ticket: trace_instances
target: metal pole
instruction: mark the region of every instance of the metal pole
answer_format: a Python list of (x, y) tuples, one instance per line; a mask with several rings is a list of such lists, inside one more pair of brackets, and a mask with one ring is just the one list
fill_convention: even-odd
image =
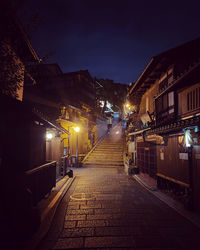
[(78, 134), (77, 132), (77, 136), (76, 147), (76, 165), (78, 168)]
[[(70, 136), (68, 136), (68, 156), (70, 156)], [(68, 127), (68, 131), (70, 135), (70, 127)]]

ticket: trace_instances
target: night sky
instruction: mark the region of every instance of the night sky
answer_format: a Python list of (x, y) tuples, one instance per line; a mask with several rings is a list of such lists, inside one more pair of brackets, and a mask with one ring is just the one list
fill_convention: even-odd
[(57, 62), (64, 72), (69, 72), (88, 69), (93, 77), (113, 79), (115, 82), (128, 83), (136, 81), (139, 76), (151, 58), (151, 57), (172, 47), (196, 38), (200, 36), (200, 1), (188, 0), (189, 1), (165, 0), (155, 0), (153, 1), (143, 0), (62, 0), (22, 0), (25, 4), (20, 9), (19, 15), (25, 25), (31, 20), (31, 16), (39, 15), (39, 25), (35, 32), (33, 32), (31, 41), (34, 48), (40, 57), (44, 57), (48, 53), (55, 52), (46, 62), (48, 63)]

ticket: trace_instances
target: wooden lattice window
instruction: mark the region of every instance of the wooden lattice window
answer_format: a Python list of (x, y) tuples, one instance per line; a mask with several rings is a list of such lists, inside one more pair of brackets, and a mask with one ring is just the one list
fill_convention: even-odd
[(190, 111), (195, 109), (200, 108), (200, 87), (198, 87), (194, 89), (187, 93), (187, 110)]

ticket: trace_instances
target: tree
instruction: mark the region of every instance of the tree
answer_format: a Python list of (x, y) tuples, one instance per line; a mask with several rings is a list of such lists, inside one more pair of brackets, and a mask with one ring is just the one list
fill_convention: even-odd
[(0, 20), (1, 26), (0, 33), (1, 37), (0, 44), (0, 69), (1, 67), (0, 76), (0, 93), (3, 94), (9, 95), (15, 98), (17, 97), (17, 92), (21, 87), (23, 83), (24, 79), (24, 63), (20, 60), (19, 53), (17, 55), (17, 50), (18, 46), (22, 51), (21, 38), (19, 34), (19, 29), (16, 24), (15, 14), (12, 8), (9, 3), (10, 2), (3, 1), (1, 5), (0, 14)]
[(17, 92), (22, 86), (24, 81), (24, 66), (22, 62), (19, 59), (15, 52), (9, 44), (9, 41), (4, 40), (0, 42), (0, 66), (1, 70), (0, 75), (0, 93), (3, 94), (9, 95), (15, 98), (17, 98), (18, 97)]
[(103, 101), (104, 103), (104, 105), (102, 109), (102, 113), (104, 113), (106, 109), (107, 102), (108, 102), (112, 105), (112, 109), (117, 112), (121, 111), (122, 109), (123, 103), (124, 103), (127, 92), (127, 86), (124, 84), (119, 83), (115, 83), (113, 80), (107, 79), (99, 79), (95, 78), (96, 86), (96, 90), (97, 102)]

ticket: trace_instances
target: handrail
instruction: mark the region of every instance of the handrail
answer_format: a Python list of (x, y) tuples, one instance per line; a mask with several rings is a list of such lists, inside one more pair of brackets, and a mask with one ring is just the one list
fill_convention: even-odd
[(56, 161), (52, 161), (48, 163), (47, 163), (33, 169), (26, 171), (26, 177), (27, 185), (30, 190), (32, 193), (32, 199), (33, 205), (35, 205), (41, 200), (45, 197), (46, 194), (50, 193), (52, 188), (56, 186)]
[[(108, 135), (108, 130), (96, 143), (93, 147), (86, 155), (82, 161), (83, 164), (89, 156), (94, 150), (101, 141)], [(115, 125), (113, 128), (114, 129), (119, 123), (119, 122), (116, 124)]]
[(101, 137), (100, 138), (92, 148), (86, 155), (82, 161), (83, 164), (85, 161), (94, 150), (97, 146), (105, 137), (108, 133), (107, 131), (106, 134), (105, 134)]
[(27, 175), (32, 174), (36, 172), (41, 170), (42, 169), (47, 167), (56, 163), (56, 161), (51, 161), (51, 162), (44, 164), (33, 169), (26, 171), (26, 174), (29, 174)]

